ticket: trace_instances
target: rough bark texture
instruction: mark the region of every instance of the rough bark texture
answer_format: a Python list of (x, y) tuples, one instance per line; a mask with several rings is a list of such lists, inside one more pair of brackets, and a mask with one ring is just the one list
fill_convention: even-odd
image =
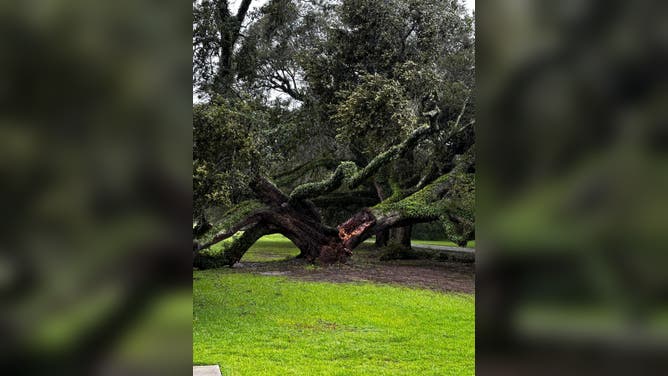
[[(375, 246), (379, 248), (386, 247), (390, 238), (390, 234), (389, 230), (385, 230), (375, 233)], [(380, 202), (381, 202), (388, 198), (383, 188), (375, 178), (373, 184)]]
[(389, 230), (382, 230), (384, 231), (380, 231), (375, 234), (375, 243), (376, 247), (384, 247), (388, 245), (388, 243), (390, 235)]
[(404, 248), (411, 248), (411, 241), (412, 225), (408, 225), (406, 226), (394, 228), (390, 230), (390, 236), (389, 243), (392, 244), (401, 246)]

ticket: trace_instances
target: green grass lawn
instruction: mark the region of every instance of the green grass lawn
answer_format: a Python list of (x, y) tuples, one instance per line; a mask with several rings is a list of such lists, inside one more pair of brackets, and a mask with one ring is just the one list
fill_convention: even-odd
[(242, 261), (253, 262), (276, 261), (295, 257), (300, 253), (297, 247), (287, 238), (280, 234), (265, 235), (249, 249), (242, 259)]
[(219, 364), (224, 376), (236, 375), (474, 375), (474, 299), (472, 295), (446, 294), (425, 290), (370, 284), (339, 284), (290, 280), (284, 277), (265, 276), (219, 270), (194, 271), (193, 324), (193, 361), (194, 365)]
[[(460, 247), (458, 245), (450, 241), (444, 240), (417, 240), (413, 239), (411, 240), (412, 244), (434, 245), (435, 245), (458, 247)], [(466, 247), (471, 248), (475, 248), (475, 240), (471, 240), (473, 241), (468, 241)]]

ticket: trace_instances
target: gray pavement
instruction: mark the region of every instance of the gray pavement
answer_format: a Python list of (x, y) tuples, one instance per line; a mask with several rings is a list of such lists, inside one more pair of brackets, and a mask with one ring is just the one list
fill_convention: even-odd
[(193, 366), (193, 376), (221, 376), (221, 372), (220, 371), (219, 366), (215, 365), (213, 366)]
[(415, 249), (419, 249), (436, 251), (446, 254), (450, 258), (454, 260), (471, 261), (475, 260), (475, 248), (468, 248), (447, 246), (435, 245), (416, 244), (412, 244), (411, 247)]

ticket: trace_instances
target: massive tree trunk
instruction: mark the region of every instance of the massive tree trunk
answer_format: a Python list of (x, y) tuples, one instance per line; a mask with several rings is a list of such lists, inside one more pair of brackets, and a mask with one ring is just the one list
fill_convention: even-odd
[[(309, 200), (292, 200), (268, 180), (260, 177), (252, 184), (252, 188), (265, 206), (260, 207), (247, 214), (244, 219), (229, 228), (225, 229), (209, 241), (201, 245), (195, 243), (195, 267), (213, 267), (223, 265), (233, 265), (241, 259), (250, 246), (262, 236), (273, 233), (280, 233), (292, 241), (300, 250), (300, 257), (312, 262), (327, 264), (338, 262), (344, 262), (351, 254), (350, 250), (343, 247), (337, 230), (324, 225), (316, 207)], [(213, 256), (200, 254), (202, 250), (207, 248), (234, 235), (239, 231), (243, 231), (242, 235), (229, 244), (220, 255)]]
[(382, 230), (384, 231), (380, 231), (375, 234), (375, 246), (381, 248), (379, 247), (384, 247), (388, 245), (388, 242), (390, 238), (390, 231), (388, 230)]
[[(376, 233), (375, 236), (375, 246), (380, 248), (387, 246), (391, 235), (389, 230), (384, 230)], [(374, 186), (378, 197), (381, 202), (385, 200), (387, 197), (381, 185), (374, 178)]]
[(390, 237), (389, 242), (390, 244), (399, 245), (405, 248), (411, 248), (411, 241), (412, 225), (406, 225), (406, 226), (394, 228), (390, 231)]

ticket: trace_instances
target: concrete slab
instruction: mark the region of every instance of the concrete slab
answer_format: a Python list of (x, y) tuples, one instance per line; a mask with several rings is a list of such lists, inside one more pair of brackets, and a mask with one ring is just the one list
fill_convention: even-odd
[(219, 366), (215, 365), (211, 366), (193, 366), (193, 376), (221, 376), (221, 372), (220, 371)]

